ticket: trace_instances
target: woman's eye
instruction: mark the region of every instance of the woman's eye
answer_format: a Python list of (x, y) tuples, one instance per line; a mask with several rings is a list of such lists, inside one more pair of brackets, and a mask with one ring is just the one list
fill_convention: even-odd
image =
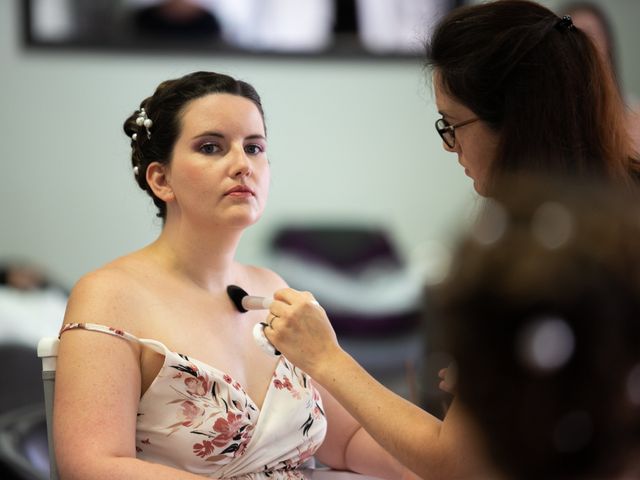
[(248, 145), (245, 147), (245, 151), (250, 154), (258, 154), (264, 152), (265, 148), (260, 145), (254, 144), (250, 144), (252, 145)]
[(216, 153), (220, 151), (220, 147), (218, 145), (211, 143), (207, 143), (200, 146), (199, 149), (200, 152), (206, 154), (211, 154)]

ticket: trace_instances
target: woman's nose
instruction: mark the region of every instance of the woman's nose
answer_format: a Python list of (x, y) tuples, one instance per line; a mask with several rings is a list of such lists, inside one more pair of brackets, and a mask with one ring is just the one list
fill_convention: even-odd
[(233, 153), (232, 170), (232, 177), (242, 177), (251, 175), (252, 172), (250, 160), (244, 151), (244, 148), (238, 151)]

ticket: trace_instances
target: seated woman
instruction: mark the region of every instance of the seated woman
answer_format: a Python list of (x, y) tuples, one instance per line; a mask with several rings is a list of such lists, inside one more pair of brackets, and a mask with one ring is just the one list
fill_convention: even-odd
[(265, 319), (265, 312), (238, 313), (226, 294), (228, 284), (238, 284), (257, 294), (267, 295), (287, 285), (271, 271), (238, 263), (233, 257), (243, 232), (260, 218), (267, 200), (270, 178), (265, 124), (260, 98), (251, 85), (222, 74), (198, 72), (162, 83), (125, 122), (124, 129), (131, 141), (133, 174), (139, 186), (152, 197), (164, 225), (156, 241), (83, 277), (72, 290), (61, 334), (55, 397), (54, 428), (57, 464), (63, 479), (158, 479), (231, 478), (256, 479), (303, 478), (295, 469), (313, 455), (332, 468), (353, 470), (391, 479), (417, 478), (381, 448), (335, 400), (283, 357), (268, 356), (253, 342), (252, 327)]

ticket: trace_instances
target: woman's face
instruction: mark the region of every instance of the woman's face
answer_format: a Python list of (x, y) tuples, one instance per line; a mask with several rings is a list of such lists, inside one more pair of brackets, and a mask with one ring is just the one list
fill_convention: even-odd
[(256, 105), (244, 97), (228, 94), (210, 94), (187, 103), (181, 117), (181, 131), (177, 139), (167, 173), (167, 179), (175, 199), (167, 203), (168, 220), (171, 214), (185, 216), (192, 222), (223, 226), (245, 227), (257, 221), (263, 212), (268, 195), (270, 179), (270, 170), (266, 152), (267, 144), (263, 119)]
[[(452, 148), (443, 142), (444, 149), (457, 154), (459, 162), (465, 170), (465, 174), (473, 180), (474, 188), (479, 195), (486, 195), (491, 166), (496, 156), (499, 137), (482, 119), (455, 129), (455, 144)], [(448, 94), (442, 86), (437, 69), (434, 74), (434, 88), (437, 107), (444, 120), (451, 126), (477, 117), (471, 110)]]

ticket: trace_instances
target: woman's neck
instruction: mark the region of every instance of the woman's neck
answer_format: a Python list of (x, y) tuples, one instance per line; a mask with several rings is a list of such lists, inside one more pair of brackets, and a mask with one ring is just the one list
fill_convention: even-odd
[(183, 224), (178, 225), (167, 223), (157, 240), (148, 246), (147, 250), (162, 267), (202, 288), (211, 292), (216, 292), (233, 282), (235, 266), (235, 254), (243, 229), (218, 228), (206, 231), (191, 228), (187, 225)]

